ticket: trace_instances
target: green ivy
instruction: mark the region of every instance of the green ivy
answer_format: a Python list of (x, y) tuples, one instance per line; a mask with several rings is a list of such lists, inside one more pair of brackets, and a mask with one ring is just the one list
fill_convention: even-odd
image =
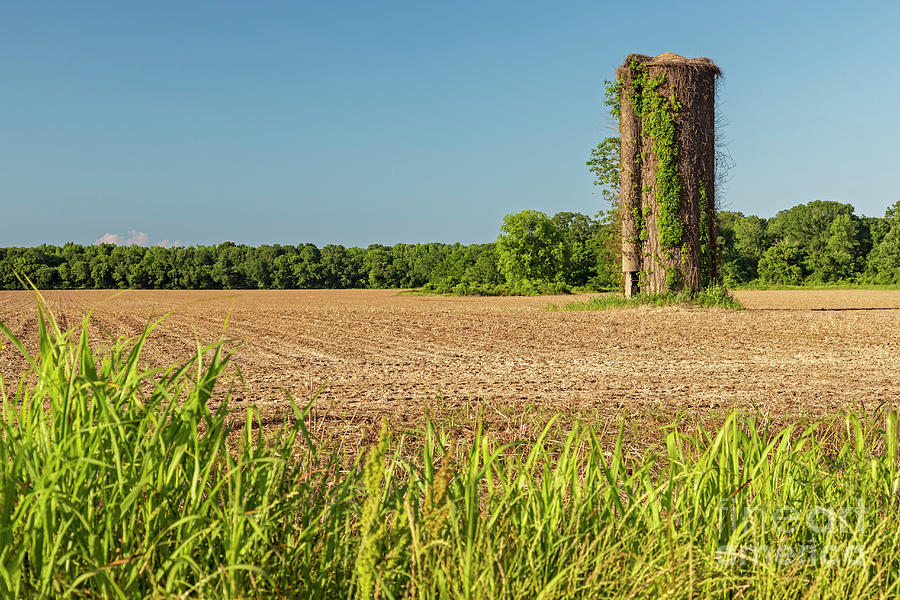
[(673, 265), (668, 265), (665, 267), (666, 281), (666, 285), (667, 289), (672, 290), (676, 288), (680, 284), (680, 279), (678, 271)]
[(683, 237), (683, 226), (680, 216), (681, 200), (681, 183), (677, 169), (677, 151), (675, 117), (680, 107), (673, 93), (671, 98), (666, 98), (659, 93), (659, 89), (665, 80), (665, 75), (661, 74), (655, 77), (649, 77), (646, 66), (633, 60), (630, 65), (632, 82), (629, 99), (635, 112), (641, 119), (643, 131), (652, 138), (652, 148), (658, 162), (656, 172), (657, 203), (658, 207), (656, 217), (660, 243), (663, 247), (676, 247), (680, 245)]
[(648, 235), (646, 225), (647, 212), (649, 212), (649, 207), (642, 207), (639, 212), (638, 218), (638, 222), (639, 238), (642, 243), (648, 239)]

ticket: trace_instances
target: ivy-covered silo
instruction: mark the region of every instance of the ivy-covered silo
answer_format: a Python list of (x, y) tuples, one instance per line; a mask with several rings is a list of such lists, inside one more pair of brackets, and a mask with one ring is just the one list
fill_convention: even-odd
[(620, 125), (621, 153), (620, 196), (623, 265), (626, 297), (639, 291), (652, 293), (700, 289), (717, 279), (715, 177), (715, 91), (720, 69), (708, 58), (687, 58), (669, 52), (653, 57), (636, 54), (629, 55), (616, 73), (620, 88)]

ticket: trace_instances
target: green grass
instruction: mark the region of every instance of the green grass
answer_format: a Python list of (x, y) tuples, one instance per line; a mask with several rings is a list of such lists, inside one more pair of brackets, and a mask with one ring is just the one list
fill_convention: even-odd
[(619, 293), (593, 297), (587, 301), (569, 303), (561, 306), (552, 304), (548, 306), (546, 310), (557, 311), (572, 311), (605, 310), (643, 306), (691, 306), (737, 310), (743, 309), (742, 305), (730, 295), (726, 288), (722, 286), (713, 286), (693, 293), (687, 292), (655, 294), (639, 294), (627, 299)]
[(655, 452), (639, 452), (625, 445), (623, 429), (609, 437), (591, 423), (575, 424), (561, 435), (551, 422), (529, 442), (502, 444), (479, 429), (460, 439), (436, 422), (405, 435), (383, 429), (367, 452), (358, 456), (352, 448), (327, 455), (305, 424), (308, 409), (293, 404), (291, 423), (267, 437), (256, 409), (246, 409), (242, 431), (230, 438), (226, 425), (228, 393), (215, 387), (229, 366), (228, 343), (198, 346), (196, 357), (180, 367), (143, 372), (140, 357), (154, 324), (139, 338), (104, 351), (91, 351), (86, 327), (63, 333), (41, 312), (38, 352), (32, 357), (21, 342), (2, 329), (31, 363), (32, 371), (4, 389), (0, 433), (0, 597), (399, 598), (701, 598), (712, 597), (825, 598), (894, 597), (900, 590), (900, 475), (897, 415), (889, 411), (876, 422), (845, 416), (823, 426), (770, 430), (756, 419), (730, 414), (720, 428), (688, 435), (671, 430)]
[(769, 284), (758, 280), (752, 282), (732, 285), (730, 289), (751, 290), (762, 290), (766, 291), (771, 290), (900, 290), (900, 284), (888, 284), (860, 283), (844, 281), (831, 283), (806, 283), (799, 285)]

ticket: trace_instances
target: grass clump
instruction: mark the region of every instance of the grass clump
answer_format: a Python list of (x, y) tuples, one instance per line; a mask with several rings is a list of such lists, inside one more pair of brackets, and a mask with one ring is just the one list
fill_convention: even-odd
[[(891, 411), (877, 427), (850, 415), (823, 428), (772, 430), (755, 419), (731, 414), (717, 430), (667, 434), (658, 452), (635, 453), (624, 444), (624, 425), (610, 440), (594, 425), (577, 423), (559, 435), (551, 422), (533, 440), (503, 445), (479, 429), (463, 440), (430, 421), (422, 431), (398, 434), (383, 428), (368, 451), (342, 466), (305, 427), (306, 412), (293, 404), (292, 424), (266, 437), (257, 412), (249, 408), (237, 440), (229, 439), (225, 424), (228, 394), (214, 392), (231, 356), (222, 342), (199, 348), (194, 359), (169, 370), (141, 371), (140, 355), (153, 324), (137, 339), (102, 353), (91, 351), (86, 329), (62, 332), (42, 315), (36, 356), (4, 328), (32, 368), (3, 399), (0, 430), (0, 597), (406, 598), (793, 597), (816, 598), (894, 597), (900, 590), (900, 469), (897, 416)], [(405, 451), (412, 435), (422, 442), (414, 453)]]
[(136, 339), (121, 342), (105, 352), (91, 351), (87, 320), (79, 330), (63, 331), (40, 309), (38, 351), (34, 357), (4, 326), (0, 326), (31, 366), (11, 391), (1, 379), (2, 409), (0, 435), (0, 598), (119, 597), (271, 597), (277, 591), (296, 596), (315, 589), (323, 598), (342, 589), (341, 572), (353, 572), (353, 547), (337, 543), (355, 524), (340, 497), (352, 496), (354, 479), (335, 480), (335, 473), (319, 460), (304, 426), (304, 412), (294, 405), (296, 424), (267, 439), (258, 411), (248, 408), (238, 439), (227, 440), (228, 393), (218, 393), (216, 410), (209, 407), (217, 381), (223, 376), (231, 354), (222, 342), (198, 348), (193, 360), (165, 370), (142, 371), (141, 356), (154, 322)]
[(553, 311), (572, 311), (605, 310), (621, 308), (645, 306), (691, 306), (711, 308), (720, 308), (732, 310), (742, 310), (743, 306), (732, 296), (724, 286), (711, 286), (695, 292), (688, 291), (653, 294), (642, 293), (628, 298), (618, 294), (612, 294), (594, 297), (587, 301), (579, 302), (572, 302), (561, 306), (550, 304), (547, 309)]

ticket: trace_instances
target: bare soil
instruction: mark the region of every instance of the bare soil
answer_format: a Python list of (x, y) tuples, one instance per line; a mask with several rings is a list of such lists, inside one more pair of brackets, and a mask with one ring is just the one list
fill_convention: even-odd
[[(237, 407), (253, 401), (276, 423), (288, 408), (285, 393), (306, 401), (321, 388), (316, 412), (321, 419), (376, 421), (383, 415), (401, 423), (419, 423), (426, 410), (469, 417), (477, 409), (513, 429), (525, 426), (525, 415), (562, 413), (612, 421), (631, 414), (663, 423), (721, 413), (730, 408), (763, 412), (773, 417), (817, 416), (900, 405), (900, 291), (738, 291), (747, 311), (670, 307), (625, 309), (591, 312), (548, 312), (545, 307), (591, 296), (487, 298), (420, 296), (389, 290), (331, 290), (327, 291), (132, 291), (113, 297), (109, 291), (58, 291), (45, 293), (62, 327), (77, 327), (88, 309), (95, 306), (91, 332), (99, 344), (139, 333), (149, 319), (174, 309), (152, 336), (147, 357), (157, 367), (186, 360), (201, 342), (218, 340), (228, 316), (227, 338), (241, 341), (235, 357), (246, 385), (236, 382), (233, 391)], [(37, 332), (35, 297), (28, 292), (0, 292), (0, 321), (34, 348)], [(0, 354), (0, 374), (9, 383), (25, 366), (9, 343)]]

